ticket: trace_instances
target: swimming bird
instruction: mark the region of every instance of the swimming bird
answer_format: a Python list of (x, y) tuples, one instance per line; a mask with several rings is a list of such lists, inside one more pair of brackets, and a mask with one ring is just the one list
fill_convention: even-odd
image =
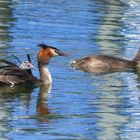
[[(38, 45), (40, 48), (40, 49), (37, 55), (38, 67), (40, 75), (40, 79), (36, 78), (32, 73), (32, 72), (27, 70), (27, 68), (23, 67), (23, 65), (19, 67), (14, 63), (4, 60), (0, 60), (0, 63), (4, 63), (8, 65), (5, 66), (0, 66), (0, 85), (8, 85), (13, 86), (17, 84), (25, 84), (29, 83), (38, 84), (48, 84), (52, 83), (52, 79), (51, 75), (47, 66), (48, 65), (51, 58), (57, 56), (66, 56), (67, 54), (54, 47), (46, 45), (47, 44), (42, 43)], [(29, 69), (30, 71), (30, 67), (29, 65)]]
[(81, 70), (86, 72), (97, 73), (112, 72), (116, 71), (120, 71), (128, 69), (136, 69), (140, 68), (140, 48), (138, 52), (133, 60), (129, 60), (117, 57), (106, 55), (101, 55), (89, 56), (85, 57), (72, 61), (71, 60), (70, 66), (71, 64), (72, 68)]

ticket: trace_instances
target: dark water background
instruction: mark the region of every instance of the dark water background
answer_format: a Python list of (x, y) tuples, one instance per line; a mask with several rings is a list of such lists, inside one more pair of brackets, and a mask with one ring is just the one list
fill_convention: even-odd
[[(21, 139), (28, 140), (30, 139), (35, 140), (140, 140), (140, 79), (139, 75), (133, 72), (119, 72), (102, 75), (98, 75), (90, 74), (79, 71), (72, 70), (68, 64), (72, 60), (86, 55), (95, 54), (108, 54), (130, 59), (134, 57), (140, 46), (140, 1), (136, 0), (49, 0), (0, 0), (0, 58), (4, 58), (17, 62), (11, 55), (15, 55), (22, 60), (26, 60), (26, 54), (30, 53), (33, 60), (33, 64), (37, 67), (36, 55), (38, 50), (37, 44), (43, 42), (56, 47), (71, 54), (69, 58), (54, 58), (49, 66), (53, 79), (53, 83), (51, 87), (36, 88), (28, 87), (16, 87), (0, 88), (0, 140), (17, 140)], [(38, 70), (33, 70), (34, 74), (38, 76)]]

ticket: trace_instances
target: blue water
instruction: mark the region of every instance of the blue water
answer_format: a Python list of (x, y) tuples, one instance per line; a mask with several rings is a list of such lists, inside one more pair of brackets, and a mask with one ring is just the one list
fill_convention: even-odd
[(12, 61), (18, 63), (12, 55), (16, 55), (22, 61), (26, 59), (26, 54), (29, 53), (33, 59), (33, 64), (36, 68), (33, 72), (38, 78), (37, 63), (36, 57), (38, 50), (37, 44), (42, 42), (56, 47), (70, 54), (68, 58), (53, 58), (50, 63), (49, 66), (53, 79), (53, 84), (49, 87), (35, 87), (37, 88), (19, 86), (17, 87), (0, 87), (0, 140), (30, 140), (28, 139), (37, 140), (139, 140), (140, 136), (140, 80), (139, 75), (134, 72), (118, 72), (102, 75), (97, 75), (74, 70), (69, 66), (69, 62), (74, 59), (84, 56), (94, 54), (107, 54), (126, 58), (130, 60), (133, 59), (139, 47), (140, 41), (140, 2), (137, 0), (82, 0), (29, 0), (0, 0), (0, 58), (4, 58)]

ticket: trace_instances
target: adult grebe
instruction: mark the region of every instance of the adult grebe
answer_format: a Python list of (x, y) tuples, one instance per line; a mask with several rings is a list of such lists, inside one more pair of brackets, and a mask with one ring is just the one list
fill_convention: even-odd
[(88, 72), (99, 73), (113, 71), (119, 71), (129, 69), (135, 69), (139, 68), (140, 64), (140, 48), (136, 56), (133, 60), (129, 60), (123, 59), (116, 57), (105, 55), (89, 56), (72, 61), (70, 64), (74, 69), (77, 69), (82, 70)]
[[(40, 49), (37, 56), (38, 63), (38, 67), (40, 75), (40, 79), (38, 79), (34, 76), (33, 75), (30, 70), (30, 65), (29, 68), (29, 72), (25, 66), (25, 68), (25, 70), (23, 65), (20, 66), (20, 67), (13, 63), (5, 60), (1, 60), (1, 62), (3, 62), (7, 64), (6, 66), (1, 66), (0, 69), (0, 85), (8, 85), (12, 86), (18, 84), (30, 83), (37, 84), (48, 84), (52, 83), (52, 80), (51, 75), (47, 67), (46, 67), (49, 63), (51, 57), (58, 56), (66, 56), (66, 54), (57, 49), (57, 48), (49, 46), (43, 43), (41, 44), (39, 44)], [(28, 65), (24, 65), (26, 66)]]

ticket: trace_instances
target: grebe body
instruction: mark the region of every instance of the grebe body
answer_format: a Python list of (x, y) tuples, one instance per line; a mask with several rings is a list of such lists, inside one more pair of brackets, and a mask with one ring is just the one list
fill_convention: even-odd
[(128, 60), (112, 56), (105, 55), (89, 56), (85, 57), (75, 60), (70, 63), (73, 68), (76, 69), (82, 70), (88, 72), (99, 73), (104, 72), (115, 71), (119, 71), (129, 69), (135, 69), (139, 67), (140, 54), (140, 50), (139, 50), (136, 56), (133, 60)]
[[(29, 83), (38, 84), (48, 84), (52, 83), (52, 80), (51, 75), (47, 67), (51, 58), (51, 57), (58, 56), (66, 56), (66, 54), (57, 49), (57, 48), (49, 46), (43, 43), (41, 44), (39, 44), (40, 49), (37, 56), (38, 66), (39, 71), (40, 75), (40, 79), (36, 78), (32, 73), (30, 69), (30, 67), (32, 66), (27, 66), (26, 62), (22, 65), (20, 67), (13, 63), (5, 60), (1, 60), (1, 62), (8, 64), (5, 66), (1, 66), (0, 69), (0, 85), (8, 85), (12, 86), (18, 84), (25, 84)], [(27, 68), (29, 67), (29, 69)]]

